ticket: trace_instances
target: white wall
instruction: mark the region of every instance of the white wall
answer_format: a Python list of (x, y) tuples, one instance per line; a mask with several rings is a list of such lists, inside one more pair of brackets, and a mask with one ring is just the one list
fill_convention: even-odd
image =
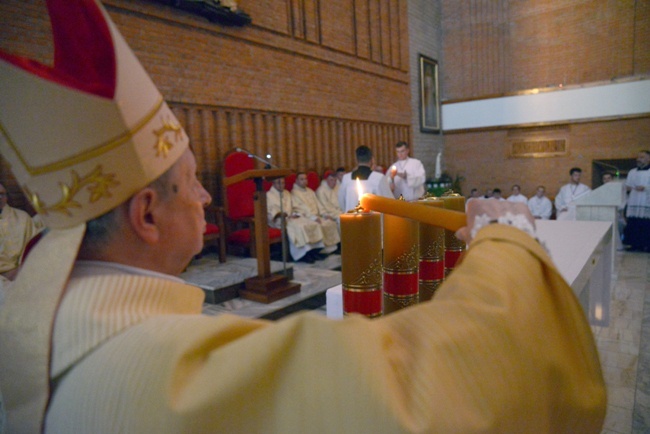
[(630, 82), (616, 83), (553, 90), (538, 93), (445, 104), (442, 105), (442, 116), (443, 130), (448, 131), (505, 126), (546, 124), (590, 120), (636, 116), (650, 113), (650, 79)]

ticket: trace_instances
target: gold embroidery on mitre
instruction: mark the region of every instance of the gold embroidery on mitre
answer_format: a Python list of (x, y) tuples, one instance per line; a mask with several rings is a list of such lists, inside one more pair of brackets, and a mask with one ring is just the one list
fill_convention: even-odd
[(180, 140), (182, 133), (182, 129), (180, 125), (176, 123), (167, 120), (163, 120), (163, 126), (153, 132), (157, 137), (157, 142), (154, 147), (156, 150), (156, 156), (160, 156), (162, 154), (163, 157), (167, 157), (169, 150), (175, 145), (169, 140), (167, 132), (171, 132), (176, 136), (174, 141)]
[(100, 156), (113, 150), (128, 142), (158, 114), (164, 102), (161, 96), (154, 106), (129, 130), (123, 132), (105, 142), (99, 144), (93, 147), (83, 150), (76, 154), (71, 155), (61, 160), (39, 166), (35, 166), (30, 164), (27, 157), (22, 153), (20, 148), (14, 142), (4, 126), (0, 122), (0, 133), (5, 136), (7, 142), (25, 169), (31, 176), (35, 176), (62, 170)]
[(78, 201), (77, 196), (85, 186), (89, 194), (88, 202), (93, 203), (104, 197), (112, 197), (110, 189), (120, 184), (115, 179), (115, 174), (106, 174), (102, 173), (102, 166), (98, 165), (94, 170), (84, 177), (80, 177), (74, 170), (71, 170), (72, 181), (71, 185), (60, 183), (62, 194), (61, 200), (52, 206), (47, 206), (36, 193), (32, 193), (27, 187), (25, 190), (30, 201), (35, 210), (40, 214), (48, 215), (51, 212), (59, 212), (71, 216), (70, 209), (83, 207)]

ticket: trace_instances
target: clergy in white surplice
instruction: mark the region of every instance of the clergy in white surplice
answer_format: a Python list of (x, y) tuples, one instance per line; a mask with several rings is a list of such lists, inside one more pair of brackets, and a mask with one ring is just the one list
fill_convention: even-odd
[(314, 191), (307, 186), (307, 177), (305, 173), (298, 173), (296, 180), (291, 193), (293, 207), (292, 211), (310, 220), (318, 223), (322, 229), (323, 237), (323, 241), (325, 248), (322, 252), (326, 254), (334, 252), (337, 248), (340, 238), (336, 219), (327, 214), (318, 200)]
[(316, 191), (316, 195), (323, 209), (323, 214), (328, 217), (335, 219), (338, 222), (340, 215), (343, 211), (340, 207), (338, 199), (339, 185), (335, 172), (329, 172), (322, 181), (320, 186)]
[(9, 280), (13, 280), (17, 272), (23, 252), (28, 242), (38, 231), (31, 217), (25, 211), (11, 207), (7, 203), (7, 192), (4, 186), (0, 183), (0, 279), (4, 277)]
[(567, 185), (562, 186), (555, 198), (555, 205), (557, 213), (557, 220), (577, 220), (577, 212), (576, 201), (580, 198), (592, 191), (591, 189), (584, 184), (580, 183), (582, 171), (579, 167), (575, 167), (570, 170), (570, 181)]
[(285, 215), (287, 237), (288, 237), (290, 253), (293, 259), (297, 261), (304, 257), (311, 250), (324, 247), (323, 240), (323, 231), (318, 223), (303, 217), (292, 211), (293, 206), (291, 193), (285, 190), (285, 182), (284, 178), (278, 178), (273, 181), (273, 185), (266, 195), (267, 205), (267, 218), (269, 226), (276, 228), (281, 228), (281, 214)]

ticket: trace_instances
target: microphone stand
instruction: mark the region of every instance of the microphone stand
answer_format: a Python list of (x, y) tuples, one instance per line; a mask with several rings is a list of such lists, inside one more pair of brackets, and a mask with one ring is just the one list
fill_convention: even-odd
[[(287, 276), (287, 263), (286, 240), (286, 220), (284, 215), (283, 206), (283, 191), (280, 192), (280, 207), (281, 239), (282, 258), (283, 272), (284, 276)], [(247, 154), (249, 158), (253, 158), (265, 164), (265, 169), (275, 168), (279, 168), (279, 166), (275, 165), (268, 160), (261, 157), (257, 155), (252, 153), (245, 149), (238, 147), (234, 149), (238, 152), (242, 152)]]
[(238, 147), (234, 149), (238, 152), (243, 152), (247, 154), (249, 158), (252, 158), (257, 160), (265, 164), (265, 169), (276, 168), (280, 168), (276, 165), (275, 165), (268, 160), (261, 157), (246, 150)]
[(280, 191), (280, 212), (281, 234), (282, 238), (281, 245), (282, 252), (283, 274), (287, 277), (287, 261), (286, 240), (285, 242), (286, 236), (286, 220), (283, 208), (283, 197), (284, 191)]

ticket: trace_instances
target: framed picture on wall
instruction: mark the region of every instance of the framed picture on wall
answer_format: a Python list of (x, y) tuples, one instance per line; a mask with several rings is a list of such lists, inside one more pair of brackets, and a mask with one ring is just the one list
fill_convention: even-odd
[(419, 59), (420, 98), (420, 126), (421, 132), (430, 133), (439, 133), (441, 128), (440, 119), (439, 84), (438, 83), (438, 61), (420, 54)]

